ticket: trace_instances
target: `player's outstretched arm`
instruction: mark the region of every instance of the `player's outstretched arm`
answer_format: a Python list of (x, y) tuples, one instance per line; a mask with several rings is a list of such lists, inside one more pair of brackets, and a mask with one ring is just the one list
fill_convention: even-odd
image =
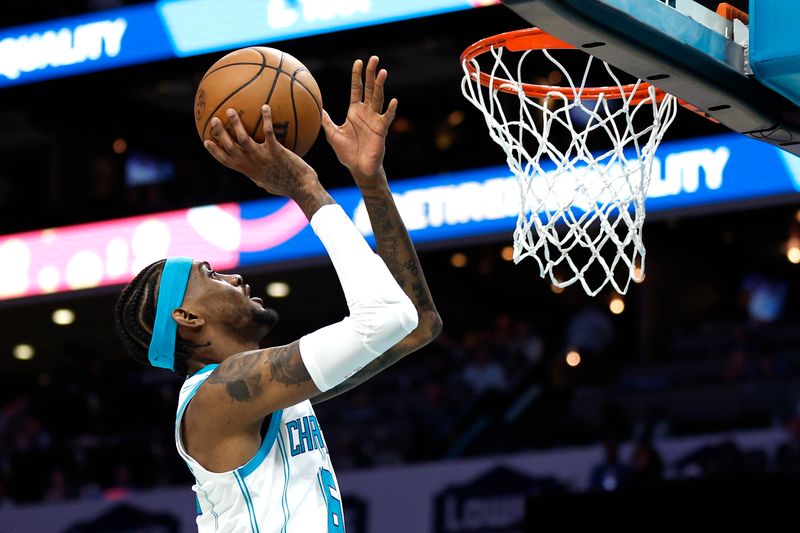
[(442, 321), (436, 309), (414, 247), (394, 202), (383, 166), (386, 135), (396, 114), (397, 100), (392, 98), (384, 112), (384, 86), (388, 73), (384, 68), (377, 73), (379, 59), (374, 55), (367, 63), (365, 82), (362, 82), (363, 61), (358, 60), (354, 63), (351, 82), (350, 105), (345, 123), (340, 126), (334, 124), (327, 113), (323, 111), (323, 125), (327, 139), (335, 151), (340, 162), (349, 169), (363, 196), (377, 244), (377, 253), (384, 261), (397, 282), (414, 304), (419, 318), (418, 327), (407, 336), (359, 372), (337, 387), (314, 398), (315, 402), (323, 401), (356, 386), (433, 340), (442, 329)]
[(321, 329), (285, 346), (245, 352), (228, 358), (216, 368), (198, 391), (187, 412), (191, 419), (191, 411), (202, 411), (214, 431), (233, 431), (250, 428), (271, 412), (292, 405), (335, 387), (367, 365), (418, 326), (418, 317), (415, 307), (398, 285), (383, 261), (374, 253), (342, 209), (336, 205), (319, 183), (315, 172), (300, 158), (279, 144), (273, 134), (269, 109), (264, 107), (265, 142), (259, 145), (248, 136), (236, 114), (229, 114), (229, 126), (233, 131), (236, 141), (217, 119), (212, 120), (212, 136), (215, 142), (207, 141), (206, 147), (220, 162), (245, 174), (267, 191), (292, 198), (308, 216), (313, 229), (324, 245), (335, 268), (347, 301), (350, 315), (340, 322)]

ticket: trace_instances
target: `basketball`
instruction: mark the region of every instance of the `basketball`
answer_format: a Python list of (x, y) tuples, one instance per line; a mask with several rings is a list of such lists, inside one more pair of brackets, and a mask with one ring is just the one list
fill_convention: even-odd
[(263, 47), (248, 47), (231, 52), (212, 65), (202, 78), (196, 92), (194, 104), (194, 114), (197, 130), (202, 140), (211, 139), (211, 121), (216, 115), (228, 129), (226, 110), (232, 108), (237, 111), (246, 130), (258, 142), (264, 141), (261, 107), (265, 104), (270, 105), (275, 136), (280, 143), (300, 156), (306, 154), (317, 138), (321, 125), (322, 100), (319, 88), (314, 78), (302, 63), (289, 54), (273, 48)]

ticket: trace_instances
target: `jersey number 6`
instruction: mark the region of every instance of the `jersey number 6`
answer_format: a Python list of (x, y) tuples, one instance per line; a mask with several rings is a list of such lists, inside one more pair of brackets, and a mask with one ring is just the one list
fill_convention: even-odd
[(319, 477), (322, 491), (327, 503), (328, 511), (328, 533), (345, 533), (345, 528), (343, 518), (343, 512), (341, 498), (334, 478), (330, 471), (324, 468), (320, 468)]

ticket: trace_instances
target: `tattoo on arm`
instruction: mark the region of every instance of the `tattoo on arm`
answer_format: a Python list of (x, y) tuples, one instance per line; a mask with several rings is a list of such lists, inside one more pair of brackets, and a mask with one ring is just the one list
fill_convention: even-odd
[[(420, 314), (425, 311), (435, 311), (425, 279), (414, 246), (402, 221), (390, 191), (386, 189), (375, 188), (362, 190), (364, 201), (372, 224), (377, 246), (377, 253), (381, 257), (400, 286), (412, 300)], [(410, 280), (410, 289), (406, 284)]]
[(412, 284), (413, 297), (412, 299), (416, 304), (418, 308), (427, 306), (429, 304), (429, 300), (427, 294), (424, 284), (420, 280)]
[(364, 201), (367, 208), (370, 219), (373, 224), (373, 230), (377, 232), (379, 228), (383, 233), (392, 230), (392, 221), (390, 220), (389, 205), (386, 198), (382, 196), (364, 195)]
[(312, 398), (312, 403), (320, 403), (339, 395), (353, 388), (374, 376), (395, 363), (401, 359), (405, 353), (394, 349), (390, 349), (379, 357), (367, 365), (358, 372), (335, 387)]
[(412, 276), (417, 277), (420, 270), (417, 261), (412, 259), (405, 262), (403, 266)]
[[(408, 336), (341, 384), (314, 397), (312, 401), (318, 403), (336, 396), (356, 386), (397, 362), (407, 354), (418, 349), (432, 340), (438, 333), (441, 326), (414, 247), (388, 189), (374, 188), (363, 188), (362, 192), (377, 244), (377, 253), (383, 260), (397, 282), (414, 304), (420, 317), (419, 332)], [(423, 316), (436, 318), (423, 321)]]
[(405, 285), (404, 268), (398, 258), (399, 252), (398, 248), (400, 244), (398, 238), (394, 237), (386, 237), (381, 240), (377, 247), (377, 253), (383, 260), (395, 279), (402, 288)]
[(288, 345), (277, 347), (272, 349), (268, 359), (271, 372), (271, 380), (288, 385), (298, 385), (311, 379), (299, 353), (299, 341)]
[(208, 378), (209, 383), (225, 385), (227, 392), (232, 399), (239, 402), (250, 402), (262, 391), (261, 376), (256, 369), (259, 358), (259, 352), (245, 352), (232, 357), (222, 363)]
[(209, 376), (208, 382), (225, 386), (229, 396), (234, 400), (240, 402), (248, 402), (254, 400), (263, 390), (262, 376), (258, 367), (265, 364), (269, 365), (271, 375), (270, 380), (286, 385), (299, 385), (311, 379), (300, 355), (299, 342), (296, 341), (288, 345), (262, 350), (241, 353), (226, 360)]

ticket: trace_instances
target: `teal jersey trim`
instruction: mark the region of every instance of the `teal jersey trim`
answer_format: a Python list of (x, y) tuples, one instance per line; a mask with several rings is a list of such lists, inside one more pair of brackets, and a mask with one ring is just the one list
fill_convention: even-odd
[(286, 533), (288, 524), (290, 517), (287, 494), (290, 475), (289, 461), (288, 458), (286, 448), (282, 434), (278, 434), (278, 446), (283, 462), (283, 470), (285, 483), (282, 498), (282, 504), (284, 515), (284, 524), (281, 530), (281, 533)]
[(259, 533), (259, 530), (254, 510), (253, 502), (246, 484), (243, 478), (241, 478), (238, 472), (234, 471), (233, 474), (236, 480), (246, 504), (248, 510), (252, 533)]
[[(176, 416), (176, 428), (179, 421), (189, 402), (193, 397), (202, 383), (208, 378), (206, 377), (198, 382), (191, 391), (186, 398), (183, 403), (180, 407)], [(214, 369), (220, 365), (214, 364), (212, 365), (208, 365), (196, 373), (195, 372), (195, 376), (202, 373), (210, 372)]]
[[(204, 498), (209, 505), (209, 513), (213, 516), (215, 524), (215, 528), (218, 528), (219, 524), (218, 525), (219, 517), (215, 510), (215, 504), (209, 497), (206, 491), (198, 487), (198, 494), (201, 493), (203, 494)], [(199, 497), (198, 500), (199, 503)]]
[(218, 364), (211, 364), (203, 367), (189, 378), (194, 377), (209, 372), (213, 370), (220, 365)]
[(244, 465), (237, 469), (238, 472), (243, 478), (246, 477), (258, 468), (269, 453), (275, 442), (279, 431), (283, 413), (283, 410), (279, 410), (272, 413), (270, 422), (266, 433), (259, 448), (254, 456)]

